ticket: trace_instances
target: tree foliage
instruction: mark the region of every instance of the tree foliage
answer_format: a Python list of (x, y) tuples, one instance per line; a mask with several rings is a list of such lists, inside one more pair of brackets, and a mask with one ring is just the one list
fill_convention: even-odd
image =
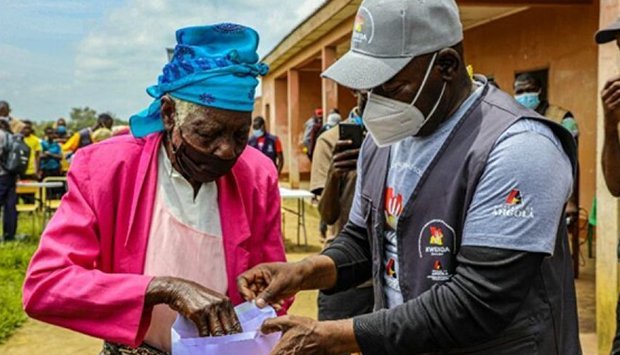
[[(87, 106), (83, 107), (76, 107), (72, 108), (69, 114), (69, 119), (66, 120), (68, 132), (76, 132), (85, 128), (92, 127), (96, 124), (99, 113), (95, 110)], [(36, 123), (35, 124), (35, 133), (40, 137), (44, 135), (45, 128), (50, 126), (55, 127), (57, 121), (45, 121)], [(114, 118), (114, 125), (128, 125), (128, 122), (119, 118), (115, 114), (107, 112)]]

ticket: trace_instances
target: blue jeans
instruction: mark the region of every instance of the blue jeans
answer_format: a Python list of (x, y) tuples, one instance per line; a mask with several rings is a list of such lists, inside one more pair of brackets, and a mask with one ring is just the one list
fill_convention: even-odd
[(17, 202), (16, 185), (16, 176), (12, 175), (4, 175), (0, 177), (0, 206), (4, 206), (3, 217), (3, 239), (7, 241), (15, 240), (15, 236), (17, 227), (17, 213), (16, 206)]

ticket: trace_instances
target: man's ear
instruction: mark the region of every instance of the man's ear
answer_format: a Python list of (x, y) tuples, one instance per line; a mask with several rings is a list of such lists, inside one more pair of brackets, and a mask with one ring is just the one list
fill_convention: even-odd
[(439, 66), (442, 77), (445, 81), (452, 81), (458, 78), (458, 74), (461, 69), (463, 65), (463, 61), (460, 55), (457, 51), (452, 48), (448, 48), (441, 50), (438, 54), (437, 61), (437, 65)]
[(161, 118), (163, 122), (165, 130), (170, 132), (174, 128), (175, 124), (175, 118), (176, 112), (175, 103), (168, 95), (164, 95), (161, 99), (161, 108), (160, 110), (161, 114)]

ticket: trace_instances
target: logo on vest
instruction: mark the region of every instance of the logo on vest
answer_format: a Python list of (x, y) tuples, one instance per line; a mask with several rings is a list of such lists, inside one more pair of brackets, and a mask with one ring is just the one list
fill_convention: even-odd
[(439, 257), (450, 254), (455, 252), (456, 246), (455, 234), (454, 229), (445, 222), (441, 220), (433, 220), (425, 225), (420, 234), (419, 245), (419, 257), (423, 258), (427, 256)]
[(398, 219), (402, 213), (404, 208), (403, 203), (403, 196), (400, 194), (395, 194), (394, 188), (387, 188), (385, 195), (385, 209), (386, 221), (389, 226), (396, 231)]
[(354, 23), (352, 38), (352, 42), (356, 44), (366, 43), (371, 44), (374, 36), (374, 20), (371, 13), (368, 9), (364, 7), (360, 7)]
[(512, 217), (517, 218), (530, 219), (534, 218), (534, 210), (530, 207), (526, 207), (523, 205), (524, 201), (520, 190), (516, 189), (511, 190), (506, 199), (504, 204), (496, 206), (492, 211), (491, 214), (496, 217)]
[(440, 282), (450, 280), (451, 276), (447, 270), (445, 270), (440, 260), (435, 260), (433, 267), (431, 271), (431, 274), (427, 276), (427, 278), (433, 280), (431, 281)]
[(396, 269), (395, 260), (392, 258), (390, 258), (387, 263), (386, 266), (386, 272), (387, 276), (396, 279), (397, 277), (396, 272), (395, 267)]

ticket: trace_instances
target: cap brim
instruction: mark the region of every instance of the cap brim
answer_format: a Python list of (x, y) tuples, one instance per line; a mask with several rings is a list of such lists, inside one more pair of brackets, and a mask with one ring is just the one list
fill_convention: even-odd
[(606, 28), (601, 30), (596, 33), (595, 40), (598, 44), (604, 44), (610, 42), (615, 41), (617, 37), (620, 32), (620, 20), (618, 20)]
[(385, 83), (392, 78), (406, 66), (414, 57), (408, 57), (386, 58), (376, 57), (352, 51), (349, 51), (335, 63), (322, 73), (322, 77), (331, 79), (341, 85), (349, 88), (358, 90), (371, 89)]

